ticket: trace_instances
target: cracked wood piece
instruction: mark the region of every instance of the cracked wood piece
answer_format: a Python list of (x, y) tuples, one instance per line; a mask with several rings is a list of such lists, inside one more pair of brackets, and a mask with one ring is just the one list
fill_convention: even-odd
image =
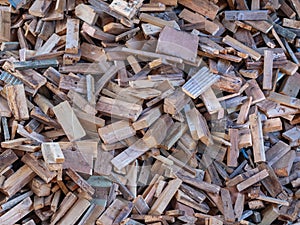
[(87, 183), (87, 181), (85, 180), (77, 173), (72, 169), (71, 170), (70, 168), (66, 170), (66, 174), (79, 186), (82, 190), (87, 192), (88, 194), (93, 195), (95, 193), (95, 189)]
[(92, 6), (84, 4), (80, 4), (75, 7), (75, 14), (78, 18), (91, 25), (94, 25), (96, 22), (98, 18), (98, 14), (97, 14)]
[(233, 21), (240, 20), (252, 20), (250, 21), (257, 20), (267, 20), (268, 16), (268, 10), (233, 10), (229, 11), (225, 11), (225, 19), (230, 21), (231, 20), (235, 20)]
[(282, 116), (293, 115), (298, 113), (299, 111), (298, 109), (285, 106), (283, 106), (273, 101), (268, 100), (264, 100), (264, 101), (257, 103), (258, 108), (263, 112), (270, 118), (272, 118)]
[(142, 155), (150, 149), (142, 139), (140, 139), (123, 151), (118, 155), (111, 160), (111, 163), (119, 170), (120, 170), (129, 164)]
[(6, 179), (0, 189), (1, 189), (2, 192), (9, 197), (11, 197), (21, 190), (24, 186), (28, 184), (36, 175), (27, 165), (23, 165), (22, 167), (18, 169), (15, 173)]
[(210, 132), (207, 122), (201, 113), (195, 108), (192, 109), (186, 112), (186, 117), (188, 126), (192, 137), (195, 141), (200, 140), (206, 145), (208, 145), (212, 143), (211, 135)]
[(194, 99), (198, 97), (203, 93), (212, 85), (219, 79), (219, 76), (215, 75), (209, 71), (210, 70), (206, 67), (202, 67), (199, 71), (190, 78), (182, 87), (183, 92), (187, 94), (189, 96)]
[(181, 180), (177, 178), (176, 179), (169, 181), (168, 185), (167, 186), (159, 196), (152, 206), (150, 210), (149, 214), (155, 215), (159, 215), (163, 214), (164, 211), (168, 205), (182, 183), (182, 180)]
[(299, 29), (300, 29), (300, 21), (286, 18), (283, 18), (283, 22), (282, 26), (290, 28)]
[(262, 181), (264, 179), (269, 176), (269, 174), (267, 170), (265, 169), (259, 172), (247, 179), (243, 181), (236, 186), (238, 191), (240, 192), (249, 187), (253, 185), (258, 182)]
[(117, 118), (122, 119), (129, 119), (134, 122), (138, 118), (142, 111), (142, 106), (137, 104), (125, 102), (118, 99), (106, 98), (108, 97), (101, 96), (99, 100), (96, 105), (96, 109), (101, 113)]
[(9, 107), (13, 114), (16, 120), (27, 120), (29, 119), (29, 115), (28, 108), (27, 106), (25, 93), (24, 86), (23, 84), (19, 84), (13, 86), (11, 85), (7, 86), (6, 84), (5, 88), (6, 94)]
[(48, 183), (57, 175), (56, 173), (49, 170), (43, 161), (39, 160), (35, 158), (30, 154), (27, 153), (22, 157), (21, 161), (31, 168), (35, 173), (47, 183)]
[(10, 7), (2, 6), (0, 6), (0, 42), (7, 41), (11, 41), (11, 31), (10, 29), (11, 25), (11, 11)]
[(30, 197), (27, 197), (13, 208), (8, 211), (0, 217), (0, 223), (3, 225), (7, 225), (14, 224), (18, 221), (20, 220), (28, 214), (33, 210), (33, 203)]
[(237, 129), (229, 129), (230, 142), (231, 146), (228, 147), (227, 156), (227, 166), (233, 167), (237, 167), (238, 165), (238, 164), (239, 148), (238, 143), (239, 145), (239, 130)]
[[(7, 149), (7, 150), (3, 152), (0, 156), (0, 172), (4, 171), (7, 167), (13, 164), (18, 158), (16, 154), (10, 149)], [(3, 143), (3, 141), (1, 144), (1, 148)]]
[(278, 103), (284, 105), (294, 108), (300, 109), (300, 100), (298, 98), (292, 97), (277, 93), (272, 91), (273, 92), (270, 92), (268, 97), (267, 98), (267, 99)]
[(87, 199), (81, 198), (80, 197), (68, 211), (65, 215), (57, 224), (58, 225), (63, 225), (67, 224), (70, 225), (74, 225), (77, 221), (83, 214), (88, 207), (90, 206), (90, 202)]
[(61, 149), (59, 143), (54, 143), (51, 142), (47, 143), (42, 143), (42, 144), (41, 148), (44, 160), (47, 164), (50, 164), (63, 163), (65, 159)]
[(272, 203), (281, 205), (285, 206), (289, 206), (290, 205), (288, 201), (274, 198), (262, 195), (258, 195), (260, 196), (256, 197), (256, 199), (261, 200), (263, 201)]
[(136, 132), (132, 127), (128, 121), (122, 120), (121, 121), (115, 122), (103, 127), (98, 129), (98, 133), (101, 138), (105, 144), (112, 144), (120, 141), (133, 136), (137, 133)]
[(245, 198), (245, 194), (239, 193), (237, 194), (237, 198), (235, 202), (234, 208), (235, 218), (237, 218), (239, 222), (241, 218), (244, 210)]
[(207, 17), (212, 20), (214, 20), (219, 9), (219, 8), (217, 5), (210, 1), (206, 0), (199, 1), (195, 0), (178, 0), (178, 3), (200, 14)]
[(79, 121), (73, 110), (68, 102), (69, 101), (65, 101), (59, 104), (54, 107), (53, 106), (53, 111), (56, 116), (58, 121), (62, 127), (67, 136), (70, 141), (74, 141), (79, 139), (85, 136), (87, 134), (86, 133)]
[(260, 115), (259, 113), (255, 114), (252, 114), (249, 116), (250, 128), (252, 136), (253, 150), (254, 158), (254, 162), (265, 162), (266, 160), (264, 145), (264, 141), (263, 137), (262, 126)]
[(166, 149), (170, 150), (172, 147), (181, 137), (186, 131), (188, 127), (186, 123), (182, 124), (181, 122), (175, 122), (170, 128), (168, 132), (168, 134), (164, 140), (161, 144), (161, 146), (165, 147)]
[(95, 45), (84, 42), (83, 42), (80, 47), (81, 53), (81, 58), (87, 61), (92, 62), (101, 62), (104, 60), (106, 60), (106, 56), (103, 48), (100, 47)]
[(263, 90), (271, 90), (273, 86), (273, 52), (270, 50), (265, 50), (264, 53), (264, 59), (263, 76)]
[(187, 32), (179, 31), (173, 28), (166, 26), (165, 26), (160, 33), (156, 49), (156, 52), (168, 55), (175, 56), (181, 55), (179, 56), (184, 60), (191, 62), (195, 62), (197, 57), (197, 51), (199, 39), (199, 37), (188, 33)]
[(96, 83), (95, 86), (95, 95), (99, 95), (102, 90), (107, 83), (115, 76), (119, 69), (119, 67), (117, 66), (111, 66), (103, 75)]
[(286, 77), (281, 86), (279, 92), (281, 94), (287, 95), (293, 97), (297, 97), (298, 94), (300, 90), (300, 73), (297, 73), (297, 71), (294, 75), (290, 76), (286, 76)]
[(53, 215), (51, 218), (50, 222), (52, 222), (49, 224), (53, 225), (57, 224), (57, 223), (69, 210), (74, 204), (75, 203), (77, 199), (76, 195), (71, 192), (67, 192), (66, 195), (62, 201), (59, 208), (58, 209)]
[(235, 221), (235, 217), (232, 203), (231, 196), (229, 190), (222, 188), (221, 191), (221, 197), (224, 210), (224, 217), (225, 221), (229, 222), (233, 222)]
[(230, 46), (239, 51), (247, 54), (251, 57), (256, 61), (258, 61), (261, 57), (260, 53), (259, 53), (252, 49), (248, 47), (242, 43), (233, 38), (228, 35), (226, 35), (222, 40), (224, 43)]
[(3, 117), (11, 117), (12, 115), (12, 113), (9, 107), (7, 100), (5, 99), (1, 96), (0, 97), (0, 116)]
[(290, 151), (291, 147), (291, 146), (287, 144), (282, 141), (279, 141), (269, 149), (268, 150), (266, 153), (266, 158), (269, 166), (271, 166), (275, 163), (287, 153)]
[(78, 19), (72, 19), (68, 18), (67, 21), (67, 31), (66, 38), (65, 53), (74, 54), (78, 54), (79, 46), (79, 24), (80, 20)]
[(157, 146), (161, 144), (164, 141), (168, 134), (170, 128), (173, 124), (174, 123), (172, 119), (169, 115), (166, 114), (162, 116), (157, 120), (156, 120), (154, 124), (152, 124), (145, 134), (142, 140), (148, 147), (148, 148), (152, 148)]

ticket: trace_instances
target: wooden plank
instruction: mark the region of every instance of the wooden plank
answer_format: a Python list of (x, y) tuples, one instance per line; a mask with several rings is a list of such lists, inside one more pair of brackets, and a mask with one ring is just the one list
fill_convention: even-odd
[(265, 169), (261, 171), (249, 178), (244, 181), (243, 181), (237, 185), (237, 190), (240, 192), (245, 189), (260, 181), (269, 176), (269, 174), (266, 169)]
[(224, 211), (224, 219), (228, 222), (233, 222), (235, 221), (235, 217), (232, 203), (231, 196), (229, 190), (222, 188), (221, 191), (221, 195)]
[(67, 28), (66, 41), (65, 52), (67, 53), (74, 54), (78, 54), (79, 44), (79, 19), (69, 19), (71, 18), (67, 19)]
[(209, 19), (214, 20), (219, 9), (219, 7), (212, 2), (207, 1), (207, 0), (202, 1), (190, 0), (192, 1), (184, 0), (178, 0), (178, 3), (190, 9), (195, 11), (200, 14), (204, 16), (207, 16)]
[(103, 225), (112, 225), (115, 219), (119, 214), (121, 212), (122, 208), (126, 206), (126, 202), (124, 202), (118, 199), (115, 199), (111, 205), (107, 208), (101, 216), (97, 219), (96, 224)]
[(47, 183), (49, 183), (57, 174), (54, 172), (52, 172), (48, 169), (43, 161), (38, 160), (32, 156), (33, 155), (27, 153), (27, 154), (24, 155), (21, 160), (28, 166), (41, 178)]
[(13, 114), (16, 120), (28, 120), (29, 118), (29, 114), (26, 102), (26, 99), (24, 85), (22, 84), (18, 85), (11, 86), (13, 85), (7, 86), (5, 86), (6, 96), (7, 94), (8, 103), (9, 107)]
[(280, 131), (284, 128), (282, 128), (282, 123), (280, 119), (281, 118), (272, 118), (274, 119), (269, 119), (263, 122), (263, 133), (273, 132)]
[(6, 225), (14, 224), (18, 221), (20, 220), (32, 211), (33, 209), (32, 207), (33, 203), (29, 196), (13, 208), (8, 211), (0, 217), (0, 220), (1, 224)]
[(2, 6), (0, 8), (0, 40), (1, 42), (6, 41), (11, 41), (11, 33), (10, 29), (11, 25), (11, 12), (10, 7)]
[(58, 143), (54, 143), (48, 142), (50, 143), (42, 143), (42, 145), (41, 147), (43, 156), (46, 163), (48, 164), (63, 163), (65, 159), (60, 147)]
[(156, 200), (151, 208), (149, 213), (155, 215), (159, 215), (163, 214), (164, 211), (168, 205), (175, 194), (182, 183), (182, 182), (179, 178), (175, 179), (170, 181), (169, 182), (167, 186), (161, 194), (157, 200)]
[(90, 206), (90, 202), (86, 199), (82, 198), (79, 198), (69, 210), (65, 215), (57, 224), (58, 225), (62, 225), (67, 224), (74, 225), (78, 219), (79, 219), (86, 209)]
[(294, 108), (300, 109), (300, 100), (294, 97), (292, 97), (277, 93), (272, 91), (273, 92), (270, 92), (268, 97), (266, 97), (270, 100), (278, 103), (284, 105)]
[(258, 61), (261, 57), (261, 55), (259, 53), (243, 44), (235, 39), (227, 35), (222, 40), (224, 43), (236, 49), (237, 50), (247, 54), (251, 57), (256, 61)]
[(98, 14), (95, 11), (92, 6), (84, 4), (80, 4), (75, 7), (75, 14), (78, 18), (91, 25), (94, 25), (96, 22), (98, 18)]
[(248, 20), (252, 21), (257, 20), (267, 20), (268, 12), (268, 10), (232, 10), (230, 11), (225, 11), (225, 19), (228, 20), (235, 20), (233, 21), (240, 20)]
[[(0, 156), (0, 172), (3, 172), (6, 168), (14, 163), (18, 158), (16, 154), (10, 149), (8, 149), (4, 151)], [(3, 141), (1, 144), (1, 148), (2, 146)]]
[(289, 176), (290, 172), (296, 156), (296, 154), (294, 150), (291, 150), (288, 152), (276, 162), (275, 162), (272, 166), (277, 176), (284, 177)]
[(74, 141), (79, 139), (85, 136), (86, 134), (85, 130), (84, 130), (75, 114), (70, 105), (67, 101), (65, 101), (54, 107), (53, 106), (53, 111), (55, 114), (57, 118), (58, 122), (59, 122), (70, 141)]
[(112, 144), (116, 142), (120, 141), (133, 136), (137, 133), (129, 123), (128, 121), (122, 121), (124, 120), (116, 122), (98, 129), (98, 133), (101, 138), (105, 144)]
[(269, 149), (268, 150), (266, 153), (266, 157), (268, 164), (268, 165), (272, 166), (275, 163), (281, 158), (288, 152), (290, 151), (291, 147), (287, 144), (281, 141), (280, 141), (277, 143)]
[(256, 162), (262, 162), (266, 161), (265, 151), (264, 146), (263, 134), (262, 129), (262, 125), (261, 120), (259, 112), (258, 114), (251, 114), (249, 117), (250, 126), (252, 137), (253, 148), (254, 160)]
[(48, 0), (38, 0), (34, 2), (29, 9), (29, 13), (34, 16), (39, 17), (44, 17), (49, 8), (52, 1)]
[(269, 50), (265, 50), (264, 53), (264, 67), (263, 76), (263, 90), (271, 90), (273, 85), (273, 52)]
[(73, 170), (71, 169), (67, 169), (66, 174), (79, 186), (82, 190), (87, 192), (88, 194), (93, 195), (95, 191), (94, 188), (93, 188), (77, 173)]
[(231, 146), (228, 148), (227, 155), (227, 166), (233, 167), (237, 167), (238, 165), (239, 148), (238, 143), (239, 145), (239, 131), (236, 129), (229, 129), (230, 142)]

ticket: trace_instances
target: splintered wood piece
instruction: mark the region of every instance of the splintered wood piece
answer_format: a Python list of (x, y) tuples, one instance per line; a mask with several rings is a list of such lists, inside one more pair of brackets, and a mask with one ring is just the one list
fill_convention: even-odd
[(47, 143), (42, 143), (42, 144), (41, 148), (44, 159), (47, 164), (50, 164), (63, 163), (65, 159), (61, 149), (59, 143), (56, 143), (51, 142)]
[(238, 161), (237, 161), (239, 154), (239, 145), (238, 147), (239, 141), (239, 130), (235, 129), (229, 129), (230, 143), (232, 145), (228, 148), (227, 157), (227, 166), (233, 167), (237, 167), (238, 165)]
[(259, 113), (255, 114), (252, 114), (249, 116), (250, 128), (252, 136), (253, 150), (254, 158), (254, 162), (265, 162), (266, 160), (264, 145), (263, 133), (262, 129), (262, 125), (260, 115)]
[(11, 41), (11, 30), (10, 32), (11, 26), (11, 11), (10, 7), (2, 6), (0, 8), (0, 40), (1, 42), (6, 41)]
[(224, 217), (227, 222), (233, 222), (235, 221), (235, 217), (232, 203), (231, 196), (229, 190), (222, 188), (221, 191), (221, 195), (224, 211)]
[(225, 19), (228, 20), (235, 20), (233, 21), (240, 20), (267, 20), (268, 16), (268, 10), (233, 10), (229, 11), (225, 11)]
[(200, 14), (207, 17), (212, 20), (214, 20), (219, 9), (219, 7), (212, 2), (211, 2), (207, 0), (200, 1), (194, 0), (178, 0), (178, 3)]
[(27, 165), (41, 178), (47, 183), (48, 183), (57, 175), (55, 172), (51, 172), (46, 166), (44, 162), (35, 158), (30, 154), (28, 154), (28, 153), (24, 155), (21, 160)]
[(299, 140), (300, 139), (300, 135), (299, 131), (300, 129), (297, 127), (293, 127), (293, 128), (286, 131), (282, 134), (282, 136), (291, 142), (294, 142)]
[[(173, 20), (169, 21), (153, 16), (149, 14), (143, 13), (141, 13), (139, 17), (140, 21), (148, 23), (155, 26), (163, 28), (163, 27), (168, 26), (176, 29), (180, 29), (178, 24)], [(157, 58), (159, 58), (158, 56)]]
[(117, 118), (122, 119), (129, 119), (134, 122), (138, 118), (142, 111), (142, 106), (138, 105), (139, 104), (130, 103), (117, 99), (108, 98), (103, 96), (102, 95), (96, 105), (96, 109), (100, 112), (106, 115)]
[(298, 29), (300, 28), (300, 21), (286, 18), (283, 18), (283, 22), (282, 26), (291, 28)]
[(261, 57), (260, 53), (248, 47), (242, 43), (233, 38), (228, 35), (226, 35), (222, 40), (224, 43), (232, 47), (237, 50), (247, 54), (251, 57), (256, 61), (258, 61)]
[(167, 149), (169, 150), (180, 138), (186, 131), (188, 127), (185, 123), (183, 124), (179, 122), (175, 122), (170, 128), (168, 132), (169, 133), (166, 137), (164, 141), (163, 141), (161, 145)]
[(62, 201), (59, 208), (53, 215), (51, 218), (51, 225), (55, 225), (69, 210), (74, 204), (76, 202), (77, 198), (77, 196), (71, 192), (68, 192)]
[(92, 62), (101, 62), (106, 59), (105, 53), (103, 48), (84, 42), (83, 42), (80, 47), (81, 53), (81, 58), (87, 61)]
[(278, 103), (284, 105), (294, 108), (300, 109), (300, 100), (298, 98), (292, 97), (277, 93), (272, 91), (273, 92), (270, 92), (268, 97), (267, 98), (267, 99)]
[(270, 205), (270, 206), (263, 210), (262, 215), (263, 213), (263, 217), (261, 223), (260, 221), (260, 225), (267, 225), (272, 224), (274, 220), (276, 220), (279, 215), (279, 211), (278, 206)]
[(67, 168), (66, 174), (79, 186), (82, 190), (87, 192), (88, 194), (93, 195), (95, 193), (95, 189), (87, 183), (87, 181), (83, 179), (80, 175), (73, 170), (74, 169), (69, 168), (68, 170)]
[(140, 140), (139, 140), (129, 147), (122, 152), (111, 160), (111, 163), (119, 170), (120, 170), (131, 163), (132, 162), (139, 157), (149, 150), (149, 148), (146, 144), (141, 138)]
[(74, 225), (76, 222), (82, 215), (85, 211), (90, 205), (90, 203), (87, 199), (81, 198), (79, 198), (69, 210), (65, 215), (57, 224), (58, 225), (62, 225), (67, 224)]
[(78, 54), (79, 44), (79, 19), (72, 19), (68, 18), (67, 21), (67, 27), (66, 40), (65, 53), (74, 54)]
[(159, 196), (157, 200), (156, 200), (151, 208), (149, 213), (155, 215), (159, 215), (163, 214), (164, 211), (168, 205), (175, 194), (182, 183), (182, 180), (178, 179), (171, 180), (168, 184), (167, 186)]
[(18, 221), (20, 220), (28, 214), (33, 210), (33, 203), (30, 197), (28, 197), (26, 198), (14, 207), (8, 211), (0, 217), (0, 223), (4, 225), (14, 224)]
[(244, 181), (243, 181), (236, 186), (238, 191), (240, 192), (245, 189), (251, 186), (256, 183), (261, 181), (265, 178), (269, 176), (269, 174), (267, 170), (265, 169), (252, 176)]
[(5, 89), (7, 97), (9, 107), (13, 114), (16, 120), (28, 120), (29, 118), (29, 114), (27, 106), (25, 93), (24, 86), (23, 84), (19, 84), (13, 86), (11, 85), (5, 86)]
[(263, 90), (271, 90), (273, 85), (272, 79), (273, 77), (273, 52), (270, 50), (265, 50), (264, 53), (264, 59), (263, 76)]
[[(10, 149), (9, 149), (5, 151), (0, 155), (0, 172), (4, 171), (4, 170), (15, 162), (18, 158), (16, 154)], [(1, 144), (1, 148), (2, 146), (3, 141)]]
[(98, 14), (95, 11), (92, 6), (84, 4), (80, 4), (75, 7), (75, 14), (78, 18), (91, 25), (94, 25), (96, 22), (98, 18)]
[(68, 96), (73, 103), (74, 105), (78, 106), (79, 109), (91, 115), (95, 115), (97, 112), (97, 111), (94, 106), (89, 103), (82, 95), (73, 90), (71, 90), (68, 92)]
[(256, 80), (254, 79), (252, 79), (246, 82), (249, 84), (249, 85), (245, 92), (249, 97), (252, 96), (252, 104), (254, 104), (264, 100), (265, 99), (265, 95), (264, 94), (260, 88)]
[(297, 97), (298, 94), (300, 89), (300, 73), (295, 73), (295, 74), (291, 76), (287, 76), (284, 81), (280, 88), (280, 89), (279, 93), (282, 94), (287, 95), (293, 97)]
[(247, 120), (250, 107), (252, 103), (252, 96), (250, 96), (244, 103), (241, 107), (239, 115), (238, 114), (237, 124), (244, 124)]
[(6, 195), (10, 197), (11, 197), (19, 191), (33, 179), (36, 175), (27, 165), (24, 165), (20, 168), (8, 178), (7, 178), (1, 187), (1, 191)]
[(288, 152), (289, 152), (291, 148), (290, 145), (287, 144), (282, 141), (279, 141), (266, 152), (266, 158), (269, 166), (271, 166), (275, 163), (281, 158)]
[(179, 31), (173, 28), (166, 26), (165, 26), (160, 33), (156, 49), (156, 53), (160, 53), (173, 56), (178, 56), (179, 54), (181, 58), (187, 61), (191, 62), (195, 62), (196, 60), (197, 54), (197, 50), (199, 39), (199, 37), (185, 32)]
[(168, 134), (168, 132), (173, 123), (172, 118), (168, 115), (164, 114), (166, 115), (161, 116), (153, 125), (152, 124), (145, 134), (143, 138), (143, 142), (149, 147), (147, 148), (152, 148), (157, 146), (160, 145), (167, 136)]
[(199, 71), (190, 78), (182, 87), (183, 92), (185, 93), (189, 96), (194, 99), (198, 97), (202, 94), (212, 85), (219, 79), (219, 76), (215, 75), (216, 74), (211, 73), (207, 67), (202, 67)]
[(234, 207), (235, 218), (239, 219), (238, 220), (238, 222), (241, 218), (244, 210), (245, 198), (245, 194), (239, 193), (238, 192), (237, 197)]
[(169, 114), (174, 115), (180, 112), (186, 104), (190, 102), (190, 98), (183, 92), (179, 89), (179, 88), (175, 90), (175, 92), (166, 98), (165, 97), (163, 108), (164, 112)]
[(206, 145), (209, 145), (211, 142), (212, 144), (211, 136), (209, 128), (207, 124), (207, 122), (203, 116), (196, 108), (192, 108), (192, 109), (186, 112), (186, 117), (188, 126), (192, 137), (195, 141), (200, 140)]
[(296, 154), (294, 150), (291, 150), (287, 153), (276, 162), (272, 165), (273, 168), (277, 176), (284, 177), (289, 176), (291, 170), (296, 156)]
[(69, 101), (65, 101), (59, 104), (54, 107), (53, 106), (53, 111), (56, 116), (58, 121), (62, 127), (67, 136), (70, 141), (74, 141), (79, 139), (85, 136), (87, 134), (86, 133), (79, 121), (73, 110), (68, 102)]
[(98, 129), (98, 133), (101, 138), (105, 144), (112, 144), (116, 142), (120, 141), (133, 136), (137, 133), (136, 132), (129, 123), (128, 121), (122, 120), (103, 127)]
[(114, 220), (115, 220), (120, 213), (123, 208), (126, 207), (127, 203), (124, 201), (118, 200), (120, 199), (115, 199), (112, 203), (104, 212), (101, 216), (97, 219), (96, 224), (103, 225), (113, 225)]

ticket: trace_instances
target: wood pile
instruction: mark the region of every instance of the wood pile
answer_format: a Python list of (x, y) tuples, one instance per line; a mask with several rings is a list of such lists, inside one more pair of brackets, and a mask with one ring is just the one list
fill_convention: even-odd
[(191, 225), (254, 224), (300, 224), (300, 98), (300, 75), (298, 71), (300, 56), (300, 2), (296, 0), (158, 0), (87, 0), (0, 0), (0, 107), (1, 129), (0, 180), (0, 224), (100, 225), (181, 224)]

